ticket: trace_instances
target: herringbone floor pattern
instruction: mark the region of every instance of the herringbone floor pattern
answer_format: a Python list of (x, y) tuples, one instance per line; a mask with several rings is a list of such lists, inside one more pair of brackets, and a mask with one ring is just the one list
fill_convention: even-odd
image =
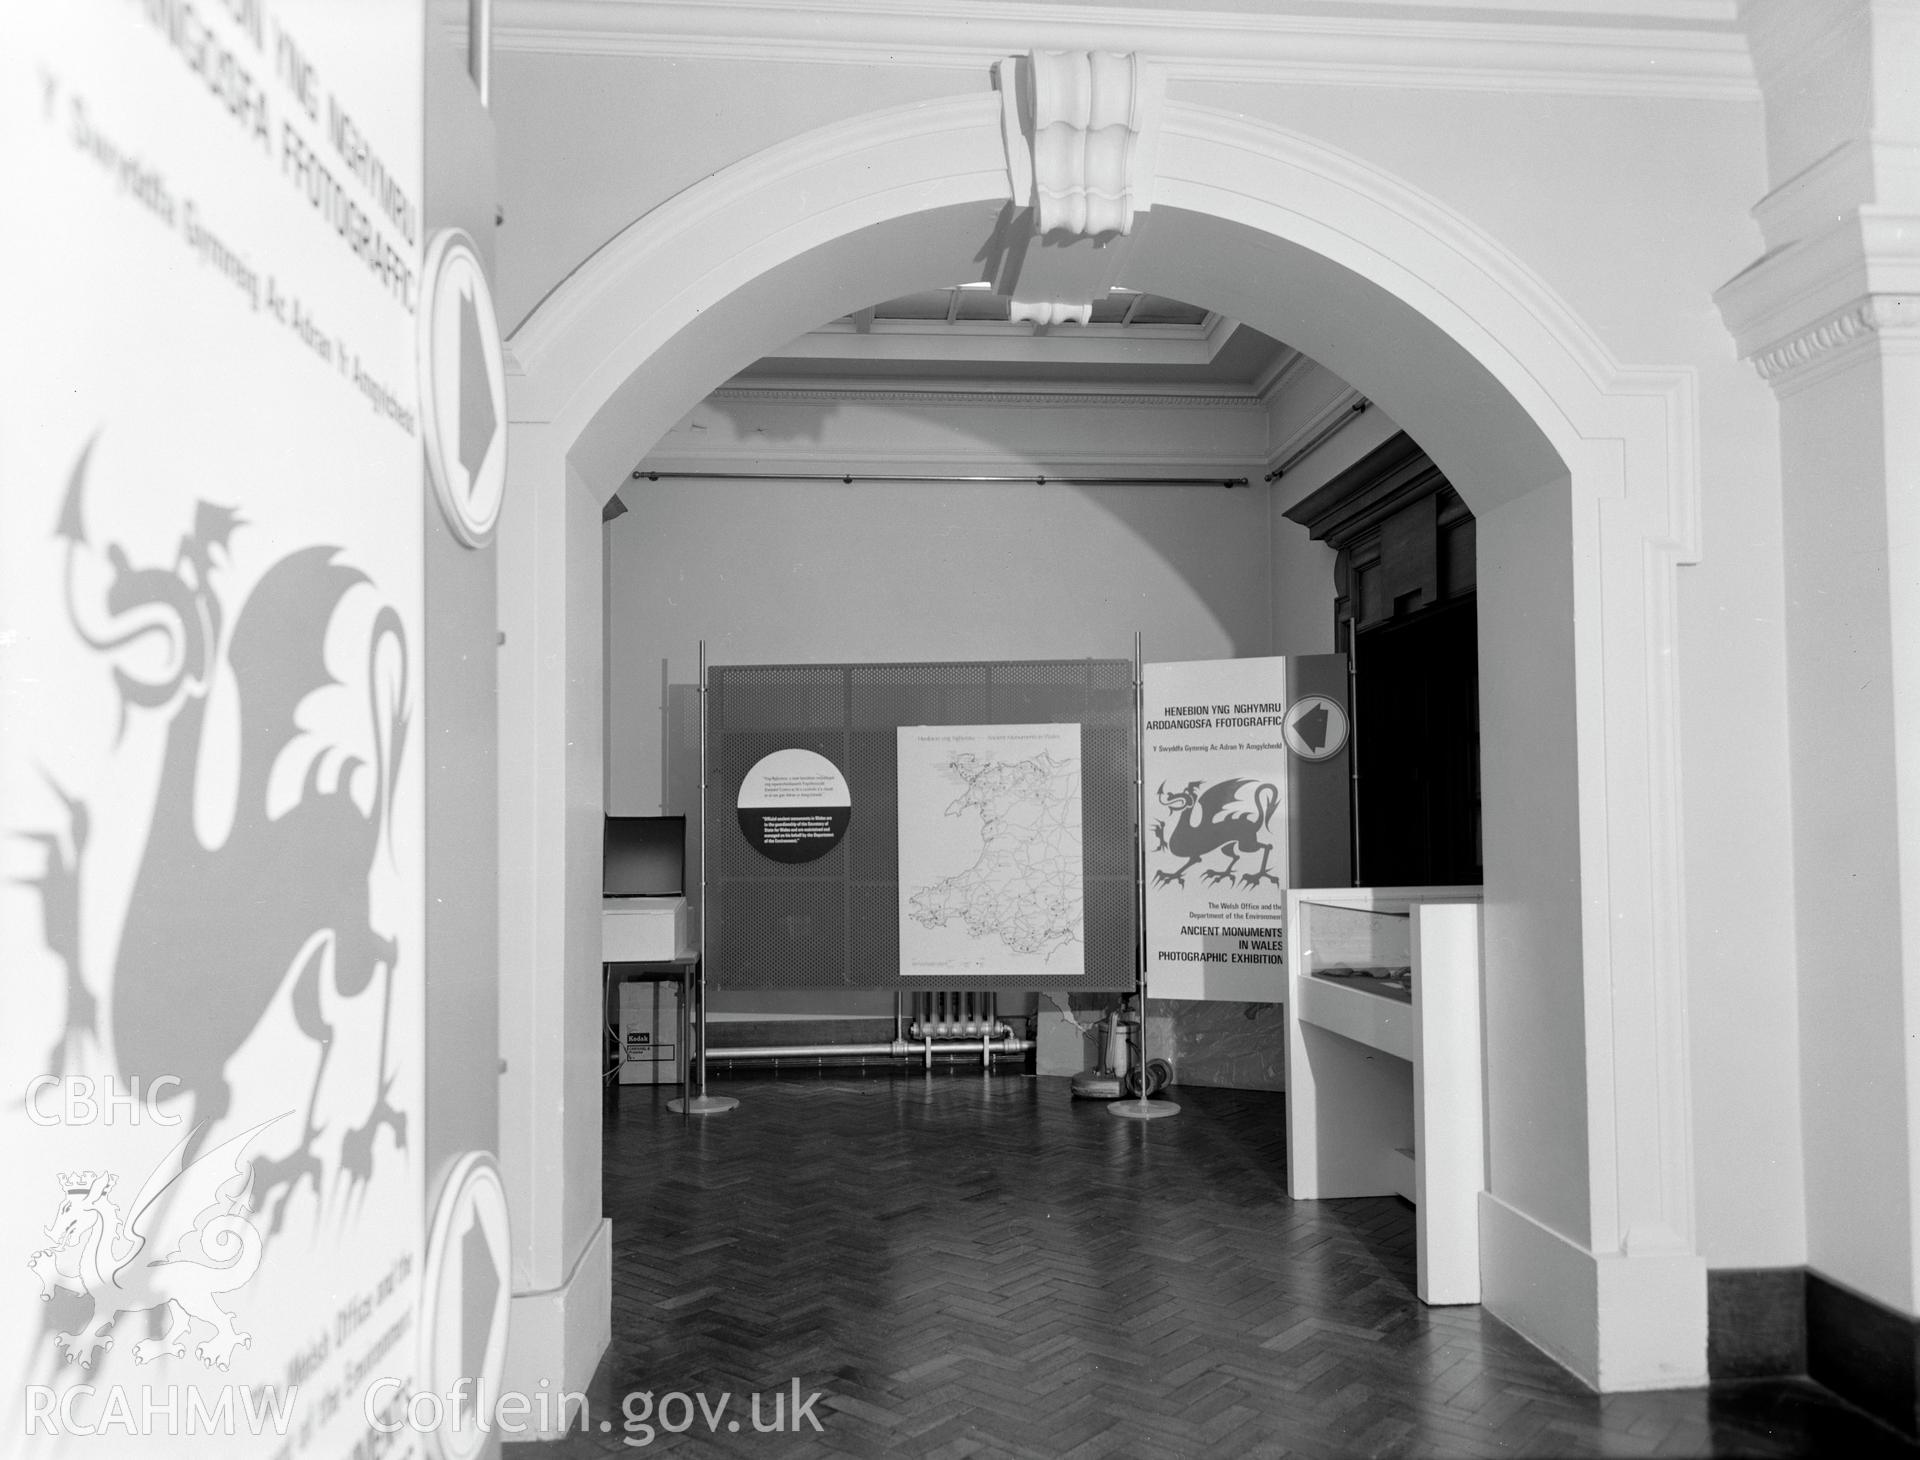
[[(1803, 1382), (1756, 1383), (1690, 1392), (1597, 1397), (1479, 1308), (1426, 1308), (1414, 1298), (1414, 1212), (1396, 1198), (1294, 1203), (1284, 1193), (1282, 1096), (1182, 1088), (1183, 1116), (1135, 1123), (1068, 1096), (1064, 1079), (915, 1074), (735, 1079), (713, 1087), (742, 1099), (736, 1112), (686, 1121), (665, 1111), (672, 1089), (618, 1089), (607, 1103), (605, 1206), (614, 1223), (613, 1343), (590, 1388), (587, 1430), (519, 1454), (572, 1457), (657, 1452), (751, 1456), (1069, 1457), (1910, 1455), (1889, 1433)], [(796, 1378), (822, 1428), (755, 1433), (748, 1395), (761, 1393), (760, 1423)], [(714, 1424), (688, 1399), (651, 1412), (622, 1400), (638, 1391), (704, 1397)]]

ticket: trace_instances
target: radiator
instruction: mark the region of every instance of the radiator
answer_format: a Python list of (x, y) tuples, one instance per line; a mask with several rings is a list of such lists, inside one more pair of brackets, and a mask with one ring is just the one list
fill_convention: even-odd
[(938, 991), (914, 993), (914, 1016), (907, 1032), (912, 1039), (962, 1039), (997, 1038), (1012, 1032), (997, 1016), (997, 995), (987, 991)]

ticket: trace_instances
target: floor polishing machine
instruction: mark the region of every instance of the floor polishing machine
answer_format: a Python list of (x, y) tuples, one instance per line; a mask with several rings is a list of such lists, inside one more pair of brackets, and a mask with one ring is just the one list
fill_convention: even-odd
[(1075, 1098), (1117, 1100), (1124, 1096), (1149, 1097), (1170, 1083), (1171, 1067), (1165, 1059), (1140, 1059), (1141, 1020), (1130, 1002), (1127, 1006), (1110, 1011), (1104, 1022), (1100, 1059), (1095, 1069), (1073, 1077), (1070, 1088)]

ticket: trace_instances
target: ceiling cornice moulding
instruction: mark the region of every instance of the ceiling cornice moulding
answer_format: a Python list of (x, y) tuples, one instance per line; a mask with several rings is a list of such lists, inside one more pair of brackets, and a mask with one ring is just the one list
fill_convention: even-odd
[(1246, 81), (1754, 101), (1759, 94), (1746, 41), (1722, 0), (1666, 0), (1662, 3), (1477, 4), (1473, 11), (1498, 19), (1450, 20), (1437, 4), (1350, 5), (1351, 14), (1279, 14), (1019, 3), (1011, 0), (642, 0), (494, 0), (495, 51), (924, 66), (979, 71), (998, 59), (1033, 48), (1135, 52), (1163, 68), (1169, 81)]
[(1226, 474), (1256, 478), (1260, 469), (1258, 452), (1207, 451), (1129, 452), (1120, 457), (1109, 451), (1067, 446), (1027, 453), (961, 448), (943, 451), (882, 448), (844, 449), (789, 443), (776, 450), (757, 452), (742, 448), (687, 449), (684, 444), (665, 442), (633, 469), (641, 483), (653, 472), (667, 478), (677, 472), (731, 471), (801, 475), (818, 472), (866, 476), (967, 473), (1019, 476), (1084, 474), (1131, 478), (1142, 473), (1149, 477)]
[(1210, 313), (1204, 326), (1092, 324), (1053, 327), (1037, 332), (1033, 324), (1010, 321), (956, 321), (876, 320), (866, 332), (845, 320), (835, 320), (767, 353), (767, 360), (869, 361), (876, 371), (887, 361), (935, 362), (958, 365), (973, 362), (996, 363), (1018, 375), (1021, 365), (1069, 365), (1204, 366), (1214, 360), (1238, 327), (1236, 321)]
[(1287, 346), (1253, 381), (1251, 387), (1256, 397), (1264, 403), (1274, 400), (1305, 371), (1318, 363), (1296, 349)]
[(791, 402), (957, 408), (1085, 409), (1201, 409), (1249, 411), (1261, 409), (1261, 400), (1251, 392), (1191, 391), (1171, 386), (1163, 390), (1107, 389), (1096, 383), (1051, 389), (927, 385), (919, 388), (864, 386), (850, 383), (843, 386), (731, 385), (714, 390), (707, 399), (720, 401)]
[[(1008, 320), (956, 320), (876, 318), (865, 331), (846, 315), (808, 331), (801, 339), (822, 336), (899, 336), (931, 339), (968, 337), (1033, 339), (1031, 327)], [(1123, 324), (1102, 322), (1076, 327), (1072, 334), (1053, 338), (1160, 340), (1182, 342), (1205, 342), (1213, 353), (1238, 324), (1222, 315), (1210, 312), (1202, 324)]]
[(1920, 349), (1920, 295), (1895, 295), (1873, 294), (1861, 298), (1751, 357), (1758, 374), (1780, 393), (1791, 393), (1850, 363), (1855, 353), (1877, 339), (1883, 347)]
[(1739, 351), (1777, 391), (1805, 384), (1822, 361), (1845, 354), (1845, 347), (1872, 337), (1909, 337), (1920, 322), (1914, 306), (1920, 299), (1920, 215), (1862, 207), (1811, 237), (1768, 254), (1716, 291), (1714, 299)]

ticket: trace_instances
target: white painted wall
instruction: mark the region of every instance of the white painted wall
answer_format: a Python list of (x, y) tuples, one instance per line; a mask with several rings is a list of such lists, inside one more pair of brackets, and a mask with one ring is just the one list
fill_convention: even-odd
[(1796, 609), (1790, 664), (1795, 739), (1794, 826), (1800, 864), (1799, 999), (1809, 1077), (1805, 1083), (1810, 1257), (1817, 1269), (1905, 1313), (1916, 1312), (1915, 1197), (1912, 1184), (1915, 957), (1892, 913), (1912, 879), (1901, 842), (1902, 804), (1886, 791), (1913, 742), (1912, 705), (1902, 702), (1916, 630), (1912, 587), (1891, 577), (1887, 534), (1901, 510), (1889, 500), (1884, 434), (1911, 413), (1910, 396), (1889, 395), (1899, 363), (1862, 363), (1783, 399), (1789, 483), (1787, 586)]
[[(631, 510), (609, 525), (609, 807), (618, 815), (697, 810), (697, 719), (685, 689), (697, 684), (697, 643), (706, 639), (710, 664), (1130, 656), (1137, 629), (1150, 659), (1206, 658), (1266, 654), (1271, 637), (1266, 488), (1207, 486), (734, 482), (632, 481), (621, 494)], [(727, 462), (748, 469), (827, 469), (827, 462), (856, 461), (852, 469), (927, 471), (1183, 475), (1224, 470), (1259, 481), (1261, 412), (1064, 406), (872, 407), (736, 399), (702, 404), (645, 464), (712, 470)], [(1104, 463), (1086, 455), (1094, 445), (1111, 454)], [(1236, 433), (1248, 448), (1229, 460)]]
[(1753, 208), (1765, 242), (1754, 264), (1720, 290), (1719, 302), (1743, 352), (1765, 363), (1778, 397), (1786, 570), (1787, 690), (1797, 906), (1798, 1001), (1810, 1267), (1906, 1314), (1920, 1312), (1920, 886), (1920, 682), (1919, 564), (1920, 430), (1913, 407), (1920, 382), (1913, 342), (1911, 288), (1919, 252), (1913, 230), (1896, 223), (1920, 210), (1920, 175), (1908, 163), (1920, 141), (1920, 16), (1909, 7), (1836, 0), (1814, 7), (1783, 0), (1748, 0), (1744, 10), (1756, 70), (1765, 93), (1770, 192)]
[[(571, 729), (565, 755), (565, 837), (568, 864), (599, 869), (603, 846), (603, 743), (598, 733), (603, 695), (602, 617), (592, 606), (603, 599), (600, 503), (582, 484), (572, 484), (566, 498), (565, 523), (568, 572), (580, 591), (568, 593), (566, 626), (567, 722)], [(599, 974), (602, 940), (600, 908), (595, 903), (571, 898), (566, 907), (564, 925), (564, 1006), (542, 1014), (543, 1021), (559, 1018), (562, 1055), (561, 1104), (557, 1114), (562, 1163), (568, 1172), (597, 1168), (601, 1154), (602, 1061), (604, 1057), (603, 990)], [(580, 1253), (602, 1217), (599, 1184), (571, 1180), (561, 1183), (558, 1249), (569, 1262)]]
[[(599, 501), (533, 433), (522, 429), (514, 439), (498, 541), (502, 585), (524, 585), (501, 595), (499, 733), (499, 1150), (510, 1203), (516, 1338), (509, 1355), (506, 1387), (531, 1394), (542, 1381), (577, 1389), (590, 1377), (607, 1341), (610, 1238), (602, 1219), (600, 1169), (602, 1024), (597, 890), (601, 855), (601, 557)], [(527, 483), (544, 475), (560, 490), (529, 491)], [(533, 701), (512, 690), (530, 683), (541, 686)], [(591, 883), (595, 896), (579, 897), (580, 885)]]
[(1169, 96), (1262, 118), (1304, 135), (1318, 137), (1414, 183), (1519, 256), (1600, 335), (1622, 360), (1729, 357), (1729, 346), (1710, 293), (1752, 259), (1760, 235), (1747, 212), (1767, 188), (1759, 103), (1501, 93), (1496, 91), (1391, 91), (1323, 86), (1232, 86), (1174, 83)]
[(1582, 1029), (1580, 873), (1569, 850), (1524, 835), (1540, 819), (1571, 826), (1580, 814), (1574, 798), (1575, 699), (1570, 682), (1575, 629), (1573, 586), (1556, 545), (1572, 537), (1567, 494), (1545, 486), (1480, 518), (1477, 525), (1479, 655), (1483, 703), (1509, 707), (1505, 722), (1483, 717), (1482, 769), (1485, 870), (1490, 903), (1499, 898), (1507, 915), (1487, 921), (1485, 1015), (1488, 1048), (1489, 1191), (1539, 1224), (1581, 1245), (1590, 1237), (1589, 1147), (1586, 1113), (1577, 1088), (1557, 1075), (1566, 1032)]
[(1711, 1268), (1791, 1266), (1807, 1261), (1805, 1142), (1801, 1125), (1801, 1024), (1796, 993), (1796, 933), (1791, 836), (1793, 817), (1787, 736), (1790, 695), (1784, 649), (1789, 607), (1780, 565), (1784, 533), (1779, 462), (1751, 445), (1778, 440), (1774, 405), (1747, 365), (1730, 360), (1713, 368), (1724, 384), (1702, 392), (1703, 433), (1716, 447), (1702, 458), (1702, 559), (1680, 573), (1682, 742), (1693, 1105), (1700, 1242)]
[(498, 314), (509, 331), (578, 263), (650, 207), (755, 150), (836, 119), (968, 88), (989, 89), (985, 67), (971, 79), (917, 67), (823, 66), (766, 61), (746, 69), (725, 60), (628, 56), (561, 56), (499, 50), (495, 57), (493, 109), (499, 120), (505, 223), (498, 235)]

